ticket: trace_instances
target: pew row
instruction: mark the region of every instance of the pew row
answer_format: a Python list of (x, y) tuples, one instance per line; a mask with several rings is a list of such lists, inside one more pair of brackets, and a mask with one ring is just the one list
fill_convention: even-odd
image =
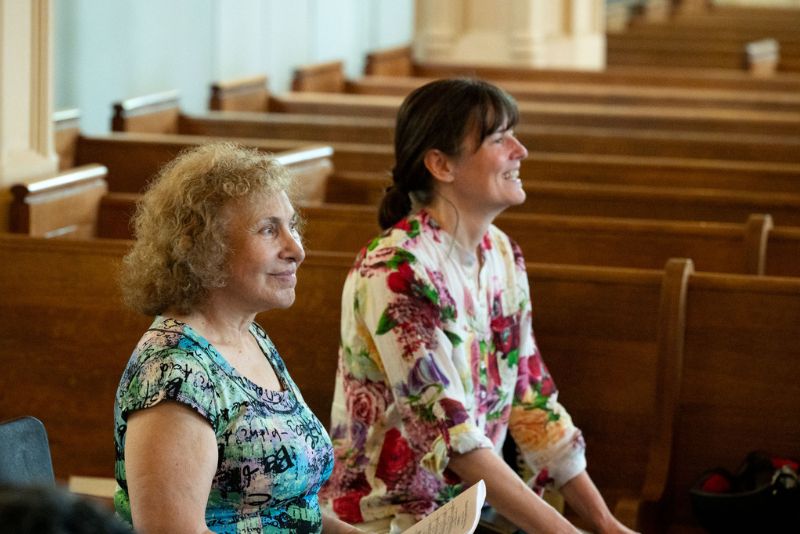
[[(547, 181), (575, 181), (597, 183), (612, 183), (636, 185), (674, 185), (685, 187), (800, 192), (800, 165), (793, 164), (712, 160), (708, 161), (685, 158), (662, 158), (627, 155), (551, 153), (531, 151), (527, 160), (522, 163), (524, 175)], [(269, 111), (305, 114), (376, 116), (388, 118), (395, 114), (395, 107), (400, 101), (399, 97), (383, 96), (294, 92), (273, 96), (267, 88), (264, 76), (213, 84), (210, 106), (218, 111)]]
[[(512, 80), (489, 80), (503, 88), (519, 102), (543, 102), (661, 107), (672, 106), (684, 109), (705, 109), (753, 111), (797, 112), (800, 95), (794, 92), (754, 91), (755, 90), (672, 88), (655, 86), (621, 85), (605, 85), (582, 83), (560, 84), (556, 81), (518, 81)], [(438, 76), (411, 76), (407, 77), (371, 75), (348, 81), (345, 94), (404, 96), (417, 87), (432, 80)], [(439, 77), (457, 76), (453, 74)]]
[[(678, 104), (607, 102), (537, 101), (519, 100), (520, 125), (537, 124), (606, 127), (619, 127), (676, 131), (698, 131), (796, 135), (800, 133), (800, 111), (783, 110), (713, 109), (682, 106)], [(262, 76), (212, 84), (209, 108), (213, 111), (250, 111), (267, 113), (276, 112), (300, 115), (313, 115), (394, 119), (403, 95), (302, 92), (290, 92), (274, 95), (268, 93), (266, 76)]]
[[(115, 133), (103, 135), (81, 135), (76, 113), (71, 112), (65, 121), (58, 120), (63, 114), (56, 114), (55, 135), (62, 172), (69, 172), (74, 167), (99, 164), (104, 167), (109, 191), (141, 192), (163, 165), (175, 158), (180, 152), (209, 142), (221, 140), (213, 137), (164, 134)], [(231, 138), (226, 140), (275, 154), (281, 162), (303, 176), (298, 193), (303, 199), (321, 201), (327, 179), (333, 169), (332, 155), (334, 150), (329, 146), (301, 141), (283, 140), (261, 140), (250, 138)], [(23, 189), (18, 194), (26, 194)]]
[[(444, 62), (418, 62), (412, 59), (411, 47), (395, 47), (373, 51), (366, 56), (364, 75), (409, 77), (425, 77), (474, 76), (498, 82), (502, 80), (549, 82), (564, 84), (580, 83), (623, 86), (703, 89), (721, 89), (767, 91), (796, 94), (800, 88), (800, 73), (783, 73), (770, 77), (755, 77), (745, 72), (726, 69), (687, 69), (650, 66), (612, 66), (600, 71), (558, 69), (546, 69), (478, 64), (456, 64)], [(312, 85), (326, 86), (322, 81), (326, 77), (333, 77), (337, 64), (327, 64), (325, 69), (318, 68), (307, 73), (300, 72), (299, 81), (295, 85), (302, 87), (302, 80), (309, 80), (308, 90), (313, 90)]]
[[(663, 271), (529, 264), (529, 274), (536, 311), (534, 320), (538, 342), (562, 392), (561, 398), (586, 436), (592, 476), (618, 514), (633, 526), (652, 533), (655, 510), (662, 524), (693, 523), (686, 513), (688, 483), (709, 466), (738, 461), (749, 450), (762, 447), (787, 456), (795, 455), (800, 431), (792, 422), (798, 416), (796, 376), (800, 359), (794, 339), (800, 311), (800, 280), (693, 273), (690, 261), (672, 260)], [(117, 266), (129, 243), (124, 241), (55, 241), (8, 235), (0, 237), (0, 249), (7, 260), (0, 267), (0, 287), (9, 298), (0, 303), (2, 336), (7, 340), (6, 371), (0, 378), (0, 418), (29, 413), (41, 418), (49, 430), (56, 475), (113, 476), (113, 453), (109, 412), (120, 375), (130, 351), (151, 320), (122, 308), (115, 281)], [(332, 395), (338, 340), (339, 291), (352, 260), (351, 255), (311, 253), (301, 269), (295, 306), (259, 315), (258, 320), (272, 337), (309, 404), (326, 422)], [(782, 417), (763, 417), (763, 413), (781, 413)]]
[[(769, 215), (751, 215), (745, 224), (682, 222), (508, 213), (498, 217), (496, 224), (518, 242), (529, 262), (645, 268), (660, 268), (669, 257), (690, 257), (700, 271), (781, 276), (800, 276), (800, 227), (773, 227)], [(377, 210), (371, 206), (344, 204), (299, 205), (305, 224), (303, 235), (304, 245), (311, 250), (328, 250), (348, 252), (354, 255), (381, 231), (377, 223)], [(132, 239), (129, 221), (139, 195), (122, 193), (109, 193), (101, 199), (98, 216), (98, 238)]]
[[(190, 143), (155, 144), (148, 142), (115, 142), (102, 143), (103, 137), (81, 137), (79, 156), (106, 162), (108, 166), (97, 164), (87, 164), (58, 172), (55, 176), (27, 184), (16, 184), (11, 187), (12, 199), (9, 211), (9, 228), (11, 232), (43, 237), (91, 238), (104, 233), (98, 226), (98, 213), (109, 187), (107, 180), (111, 177), (108, 167), (114, 168), (115, 187), (136, 191), (144, 189), (147, 180), (157, 172), (161, 165), (169, 161), (182, 150), (197, 145)], [(330, 161), (331, 149), (325, 146), (309, 146), (303, 149), (291, 150), (275, 153), (275, 158), (298, 176), (296, 194), (298, 200), (309, 203), (322, 202), (332, 166)], [(134, 209), (132, 203), (125, 225)], [(90, 148), (88, 157), (83, 152), (86, 148)], [(95, 154), (90, 151), (99, 148)]]
[[(122, 308), (115, 281), (117, 266), (129, 243), (124, 241), (50, 241), (2, 235), (0, 249), (9, 260), (0, 269), (0, 287), (5, 292), (30, 277), (25, 292), (0, 305), (3, 338), (9, 340), (7, 362), (10, 371), (0, 376), (0, 418), (29, 412), (43, 420), (50, 435), (56, 476), (113, 476), (112, 428), (109, 415), (119, 377), (132, 347), (151, 320)], [(617, 465), (597, 461), (592, 474), (613, 504), (619, 495), (638, 496), (647, 459), (651, 425), (655, 414), (654, 394), (657, 382), (659, 305), (665, 273), (660, 271), (574, 269), (556, 266), (531, 266), (530, 278), (536, 295), (538, 338), (552, 368), (561, 359), (565, 369), (575, 368), (559, 380), (564, 396), (573, 397), (568, 407), (585, 434), (594, 458), (618, 459)], [(327, 424), (335, 377), (340, 291), (353, 255), (311, 253), (300, 269), (296, 304), (287, 310), (276, 310), (257, 317), (274, 341), (309, 405)], [(636, 383), (636, 387), (613, 392), (594, 379), (589, 386), (580, 383), (595, 373), (599, 364), (605, 376)], [(604, 306), (628, 310), (621, 314), (596, 313)], [(582, 324), (581, 345), (575, 346), (574, 325)]]
[[(518, 242), (529, 259), (538, 263), (551, 263), (649, 268), (658, 268), (670, 257), (692, 257), (698, 270), (761, 275), (800, 276), (800, 227), (774, 227), (770, 215), (751, 215), (745, 224), (665, 221), (508, 213), (498, 217), (497, 224)], [(48, 237), (65, 236), (129, 239), (133, 237), (130, 223), (140, 196), (136, 193), (108, 193), (101, 177), (86, 177), (76, 173), (71, 184), (63, 177), (58, 181), (50, 180), (14, 186), (15, 197), (12, 206), (11, 231), (33, 236)], [(354, 254), (379, 232), (376, 207), (370, 205), (310, 203), (301, 198), (299, 206), (306, 223), (303, 243), (312, 250), (332, 250)], [(77, 227), (92, 231), (69, 232)]]
[[(677, 39), (650, 35), (641, 31), (634, 36), (624, 33), (606, 35), (607, 53), (607, 66), (628, 65), (659, 65), (667, 67), (717, 68), (738, 69), (757, 66), (748, 64), (747, 46), (756, 43), (765, 43), (766, 39), (757, 39), (733, 42), (716, 40), (712, 37), (701, 40), (682, 41)], [(773, 63), (770, 70), (774, 72), (800, 72), (800, 48), (792, 43), (786, 44), (771, 38), (775, 51), (770, 51), (773, 57), (769, 58)]]
[[(208, 109), (215, 111), (265, 111), (378, 116), (394, 117), (395, 111), (389, 107), (400, 102), (401, 98), (428, 79), (384, 76), (366, 76), (356, 80), (349, 80), (344, 92), (291, 91), (278, 94), (269, 93), (267, 76), (255, 76), (212, 83)], [(796, 112), (800, 111), (800, 95), (789, 93), (759, 92), (736, 90), (704, 90), (649, 87), (608, 86), (585, 84), (562, 85), (554, 82), (515, 82), (510, 80), (499, 83), (521, 103), (527, 102), (542, 103), (546, 102), (661, 107), (695, 108), (725, 110), (750, 110)]]
[[(523, 180), (528, 199), (523, 205), (510, 208), (509, 213), (529, 213), (557, 215), (576, 215), (600, 217), (697, 221), (741, 222), (754, 213), (768, 213), (777, 226), (800, 226), (800, 195), (774, 192), (735, 191), (681, 187), (643, 186), (573, 182), (541, 181), (535, 180)], [(367, 173), (336, 173), (329, 178), (325, 201), (332, 203), (349, 203), (378, 205), (386, 187), (390, 183), (388, 177)]]
[[(745, 134), (734, 136), (717, 132), (675, 132), (653, 129), (629, 129), (623, 126), (607, 127), (548, 125), (533, 124), (516, 126), (515, 135), (525, 145), (544, 152), (556, 152), (606, 154), (749, 161), (763, 161), (800, 164), (800, 128), (797, 135)], [(260, 114), (211, 112), (206, 115), (187, 115), (180, 112), (177, 93), (168, 92), (128, 100), (115, 104), (112, 128), (116, 132), (181, 133), (192, 135), (268, 138), (277, 137), (322, 142), (389, 144), (393, 137), (394, 122), (387, 119), (347, 117), (330, 117), (282, 114)]]

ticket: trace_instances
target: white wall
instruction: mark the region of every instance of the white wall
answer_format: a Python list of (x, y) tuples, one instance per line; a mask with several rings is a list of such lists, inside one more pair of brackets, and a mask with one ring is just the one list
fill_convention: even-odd
[(210, 83), (214, 81), (268, 73), (271, 89), (278, 92), (288, 90), (294, 68), (300, 65), (331, 60), (344, 60), (348, 76), (355, 77), (362, 73), (365, 54), (371, 50), (410, 43), (413, 33), (413, 0), (55, 0), (54, 96), (56, 110), (77, 107), (81, 112), (81, 125), (84, 133), (108, 132), (113, 101), (171, 89), (180, 90), (182, 108), (188, 112), (201, 112), (207, 109)]

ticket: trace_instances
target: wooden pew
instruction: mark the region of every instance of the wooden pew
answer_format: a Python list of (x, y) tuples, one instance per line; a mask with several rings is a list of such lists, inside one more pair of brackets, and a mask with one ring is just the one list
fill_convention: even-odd
[[(768, 191), (766, 190), (800, 192), (800, 165), (791, 164), (729, 161), (702, 161), (686, 158), (659, 158), (628, 155), (547, 153), (533, 150), (523, 164), (523, 175), (546, 181), (572, 181), (662, 186), (668, 184), (684, 187), (696, 187)], [(399, 104), (401, 97), (345, 94), (292, 92), (274, 96), (268, 92), (265, 76), (249, 79), (213, 84), (210, 105), (216, 110), (259, 111), (274, 111), (294, 113), (319, 113), (329, 115), (359, 115), (388, 117), (396, 112), (393, 106)]]
[(679, 387), (669, 391), (669, 397), (677, 402), (675, 417), (665, 433), (672, 443), (669, 463), (653, 464), (647, 479), (665, 490), (645, 495), (649, 500), (641, 510), (651, 509), (662, 524), (693, 525), (688, 490), (705, 470), (719, 466), (734, 470), (748, 452), (760, 449), (779, 456), (796, 458), (800, 452), (800, 428), (796, 423), (800, 414), (800, 384), (796, 379), (800, 370), (800, 349), (796, 341), (800, 319), (800, 280), (784, 278), (756, 278), (694, 273), (688, 278), (685, 313), (681, 327), (684, 340), (682, 354), (682, 379)]
[(75, 152), (77, 148), (80, 135), (80, 113), (78, 109), (71, 108), (56, 111), (53, 115), (54, 131), (54, 148), (59, 157), (59, 170), (65, 170), (76, 166), (76, 156)]
[[(601, 71), (523, 68), (519, 67), (460, 64), (441, 62), (416, 62), (412, 59), (410, 46), (372, 51), (366, 58), (365, 75), (411, 76), (418, 77), (474, 76), (495, 81), (506, 80), (548, 82), (563, 84), (580, 83), (645, 87), (748, 90), (796, 93), (800, 87), (800, 75), (795, 73), (785, 73), (769, 78), (755, 77), (747, 73), (728, 69), (689, 69), (654, 67), (609, 67)], [(325, 74), (332, 75), (335, 65), (331, 65), (326, 72), (316, 73), (319, 79)]]
[[(115, 389), (129, 353), (150, 320), (121, 308), (115, 281), (116, 268), (129, 243), (122, 241), (49, 241), (19, 236), (0, 236), (0, 250), (7, 261), (0, 266), (0, 290), (16, 297), (0, 302), (0, 330), (10, 350), (5, 356), (9, 372), (0, 375), (0, 418), (30, 412), (43, 420), (51, 436), (55, 470), (59, 479), (71, 475), (112, 476), (113, 470), (112, 426), (108, 424)], [(537, 306), (536, 325), (539, 343), (560, 384), (565, 402), (586, 436), (594, 478), (611, 502), (639, 494), (655, 412), (654, 393), (658, 385), (659, 314), (668, 313), (661, 304), (664, 280), (675, 275), (656, 270), (599, 269), (533, 264), (528, 268)], [(352, 255), (311, 253), (301, 267), (295, 305), (287, 310), (276, 310), (257, 317), (274, 341), (311, 407), (327, 423), (333, 391), (337, 349), (340, 288), (353, 260)], [(629, 382), (636, 387), (614, 389), (596, 378), (599, 373), (615, 382)], [(621, 310), (620, 314), (598, 313), (603, 309)], [(27, 281), (24, 292), (17, 291), (23, 279)]]
[[(786, 100), (797, 105), (795, 109), (766, 110), (762, 109), (721, 109), (709, 108), (709, 101), (695, 99), (689, 107), (679, 103), (668, 103), (654, 100), (639, 102), (618, 98), (611, 102), (596, 99), (592, 101), (561, 101), (557, 99), (563, 89), (551, 86), (546, 90), (550, 97), (548, 102), (538, 98), (543, 91), (537, 91), (530, 102), (527, 98), (519, 101), (520, 125), (550, 125), (648, 129), (659, 130), (723, 132), (800, 135), (800, 95), (792, 95)], [(402, 96), (430, 79), (382, 77), (358, 80), (349, 83), (347, 89), (352, 92), (375, 93), (364, 99), (345, 96), (350, 93), (323, 93), (313, 90), (309, 99), (302, 90), (272, 96), (266, 88), (266, 77), (262, 76), (212, 84), (210, 110), (252, 111), (351, 116), (370, 118), (394, 118)], [(144, 131), (131, 117), (129, 126), (125, 126), (125, 103), (118, 104), (114, 122), (116, 130)], [(199, 118), (177, 115), (173, 111), (170, 122), (170, 130), (190, 132), (192, 126), (180, 124), (179, 116), (192, 120)], [(327, 139), (368, 141), (377, 138), (371, 133), (365, 138)], [(572, 91), (569, 95), (579, 95), (585, 100), (589, 93)], [(265, 136), (275, 136), (265, 125)], [(346, 128), (352, 126), (346, 120), (339, 119)], [(528, 85), (516, 84), (523, 90), (529, 90)], [(260, 116), (266, 121), (272, 116), (267, 114)], [(630, 96), (631, 88), (623, 88)], [(296, 83), (296, 87), (304, 87), (303, 83)], [(316, 119), (300, 118), (310, 122)], [(729, 102), (738, 103), (732, 97)], [(317, 66), (313, 65), (308, 68), (314, 70)], [(177, 108), (177, 95), (174, 104)], [(687, 93), (697, 95), (696, 91)]]
[[(548, 152), (644, 155), (642, 156), (800, 163), (800, 136), (759, 135), (755, 134), (731, 136), (724, 133), (704, 132), (670, 132), (651, 129), (630, 130), (624, 127), (598, 127), (548, 126), (536, 125), (518, 125), (514, 132), (523, 144)], [(213, 113), (206, 116), (190, 116), (180, 113), (175, 93), (165, 93), (145, 98), (131, 99), (115, 105), (113, 127), (115, 131), (157, 132), (202, 135), (267, 138), (285, 136), (321, 142), (362, 142), (378, 144), (391, 142), (394, 122), (386, 119), (247, 114)]]
[[(218, 138), (195, 136), (144, 134), (112, 134), (110, 135), (82, 136), (78, 139), (77, 161), (80, 165), (86, 162), (101, 162), (108, 170), (109, 189), (113, 191), (136, 192), (143, 190), (147, 183), (163, 165), (175, 158), (181, 151), (213, 141), (219, 141)], [(298, 172), (301, 168), (305, 178), (301, 181), (302, 195), (309, 198), (318, 198), (323, 194), (327, 177), (332, 170), (332, 147), (298, 141), (261, 141), (254, 139), (243, 139), (231, 138), (227, 140), (275, 154), (281, 153), (286, 154), (288, 159), (302, 158), (303, 162), (297, 161)]]
[[(117, 384), (132, 349), (152, 319), (129, 310), (122, 305), (117, 284), (119, 262), (131, 243), (123, 240), (51, 240), (4, 234), (0, 238), (0, 250), (4, 259), (0, 268), (0, 290), (4, 296), (0, 305), (0, 336), (4, 340), (3, 371), (0, 375), (0, 420), (28, 413), (40, 418), (47, 426), (56, 477), (64, 481), (71, 475), (113, 477), (113, 448), (111, 416)], [(319, 339), (334, 340), (338, 329), (338, 296), (333, 281), (346, 275), (353, 257), (335, 256), (332, 263), (323, 255), (310, 254), (303, 266), (304, 280), (298, 285), (298, 294), (307, 307), (284, 317), (266, 314), (258, 320), (271, 332), (280, 332), (278, 346), (298, 345), (298, 349), (285, 356), (288, 366), (312, 408), (319, 410), (323, 420), (328, 419), (336, 362), (336, 348), (326, 345), (326, 351), (313, 349)], [(331, 273), (328, 277), (316, 275), (319, 270)], [(323, 383), (319, 383), (318, 376), (330, 377)]]
[[(106, 165), (88, 164), (59, 172), (53, 177), (26, 184), (17, 184), (11, 187), (12, 197), (9, 213), (9, 228), (11, 232), (49, 238), (53, 237), (82, 238), (102, 237), (111, 234), (128, 236), (128, 223), (134, 211), (134, 202), (138, 197), (138, 193), (116, 193), (126, 199), (124, 217), (115, 217), (116, 212), (103, 207), (106, 202), (114, 206), (114, 200), (106, 200), (109, 187), (107, 183), (108, 171)], [(332, 167), (329, 158), (331, 151), (329, 147), (311, 147), (275, 153), (276, 159), (292, 171), (297, 177), (297, 199), (303, 202), (312, 203), (323, 202), (328, 177)], [(120, 157), (116, 160), (110, 158), (108, 152), (100, 152), (97, 157), (110, 163), (115, 169), (124, 168), (124, 156), (136, 158), (144, 153), (135, 149), (125, 151), (125, 143), (111, 143)], [(154, 167), (140, 173), (138, 191), (144, 187), (146, 177), (153, 175), (158, 169)], [(136, 174), (127, 175), (119, 170), (116, 175), (118, 179), (126, 175), (132, 184), (138, 179)], [(143, 159), (134, 159), (135, 167), (143, 163)], [(143, 144), (139, 148), (152, 149), (153, 145)], [(112, 227), (99, 227), (98, 222), (103, 226), (111, 223)], [(117, 162), (122, 167), (114, 167)]]
[[(495, 223), (518, 242), (530, 262), (641, 268), (659, 268), (671, 257), (691, 257), (699, 270), (759, 275), (768, 273), (784, 276), (800, 276), (800, 262), (796, 261), (800, 247), (800, 227), (772, 228), (771, 216), (751, 215), (745, 224), (682, 222), (508, 213), (500, 216)], [(303, 237), (305, 246), (312, 250), (327, 250), (347, 252), (354, 255), (380, 232), (375, 207), (349, 204), (319, 204), (298, 206), (306, 222)], [(101, 200), (98, 218), (98, 237), (124, 239), (132, 238), (129, 222), (139, 195), (125, 193), (110, 193)], [(774, 252), (771, 245), (773, 237), (780, 242)]]
[[(495, 79), (485, 78), (502, 87), (518, 101), (609, 104), (615, 105), (676, 106), (697, 109), (715, 108), (766, 111), (797, 111), (800, 98), (795, 90), (775, 91), (736, 89), (715, 89), (605, 84), (585, 82), (560, 83), (556, 80), (526, 81), (512, 79)], [(346, 87), (347, 93), (359, 94), (404, 96), (417, 87), (434, 79), (455, 76), (482, 77), (470, 72), (443, 72), (439, 75), (400, 77), (396, 76), (368, 75), (349, 81)]]
[[(746, 44), (763, 39), (767, 36), (775, 38), (772, 32), (756, 34), (749, 38), (718, 38), (716, 34), (704, 35), (695, 34), (693, 38), (687, 39), (685, 33), (675, 34), (658, 31), (652, 33), (648, 30), (656, 26), (641, 27), (637, 33), (629, 32), (607, 35), (606, 40), (609, 65), (620, 64), (612, 59), (615, 53), (621, 59), (637, 50), (644, 54), (652, 55), (666, 53), (672, 61), (679, 61), (671, 57), (678, 54), (693, 55), (709, 62), (709, 67), (728, 65), (732, 68), (742, 68)], [(786, 41), (776, 38), (779, 45), (780, 63), (778, 70), (791, 71), (797, 68), (800, 55), (800, 41)]]
[(21, 415), (32, 415), (41, 419), (47, 429), (56, 478), (65, 482), (69, 475), (113, 476), (114, 451), (112, 434), (114, 394), (130, 351), (152, 320), (125, 309), (121, 304), (117, 287), (117, 271), (121, 258), (131, 243), (124, 241), (46, 240), (21, 236), (1, 235), (0, 244), (4, 261), (0, 263), (0, 336), (3, 340), (3, 371), (0, 375), (0, 420)]
[[(671, 68), (703, 68), (744, 69), (752, 73), (775, 75), (775, 71), (796, 73), (800, 71), (800, 57), (781, 49), (775, 39), (754, 41), (747, 43), (733, 45), (708, 43), (703, 46), (693, 44), (688, 46), (682, 43), (655, 38), (651, 41), (640, 39), (625, 41), (625, 34), (611, 36), (607, 41), (607, 65), (612, 66), (659, 66)], [(749, 53), (754, 43), (767, 46), (766, 52), (768, 56), (755, 57)]]
[[(741, 459), (741, 452), (760, 446), (779, 454), (793, 455), (798, 442), (795, 368), (800, 360), (793, 340), (800, 311), (800, 280), (692, 273), (687, 261), (671, 261), (663, 271), (530, 264), (529, 273), (536, 308), (535, 323), (538, 342), (562, 392), (562, 399), (587, 438), (591, 473), (617, 513), (627, 519), (647, 520), (647, 505), (680, 489), (707, 467)], [(111, 428), (107, 423), (118, 379), (128, 354), (150, 319), (123, 310), (114, 283), (116, 268), (129, 243), (122, 241), (51, 241), (8, 235), (0, 237), (0, 249), (7, 260), (0, 265), (0, 289), (10, 297), (0, 302), (0, 330), (7, 343), (6, 372), (0, 375), (0, 418), (29, 412), (43, 419), (49, 431), (57, 477), (73, 474), (112, 476)], [(351, 255), (310, 253), (300, 272), (296, 305), (288, 310), (269, 312), (258, 317), (272, 337), (309, 402), (326, 422), (336, 362), (339, 290), (352, 260)], [(692, 521), (682, 513), (680, 490), (677, 503), (659, 502), (670, 522)], [(764, 417), (764, 413), (782, 414), (786, 417)]]
[[(771, 215), (775, 224), (781, 226), (800, 226), (800, 195), (771, 192), (734, 191), (680, 187), (669, 187), (582, 183), (564, 183), (548, 181), (527, 180), (523, 183), (529, 199), (523, 205), (510, 208), (509, 213), (524, 212), (541, 214), (696, 221), (741, 222), (754, 213), (767, 213)], [(358, 174), (335, 174), (330, 177), (326, 194), (326, 201), (334, 203), (355, 203), (377, 205), (388, 182), (388, 177), (362, 173)]]
[[(220, 141), (219, 137), (196, 136), (171, 134), (114, 133), (106, 135), (81, 136), (78, 141), (78, 162), (91, 161), (100, 161), (109, 168), (109, 186), (112, 191), (136, 192), (141, 190), (160, 168), (183, 150), (209, 142)], [(301, 140), (262, 140), (251, 138), (226, 138), (226, 140), (273, 153), (295, 150), (312, 150), (325, 157), (324, 174), (330, 172), (331, 159), (334, 168), (377, 173), (385, 172), (390, 165), (392, 149), (388, 146), (351, 143), (332, 143), (324, 145)]]
[[(730, 109), (701, 109), (657, 104), (586, 102), (546, 102), (525, 100), (518, 103), (521, 125), (537, 124), (651, 129), (685, 131), (727, 132), (794, 135), (800, 134), (800, 111), (773, 111)], [(271, 96), (266, 87), (266, 76), (212, 84), (210, 109), (224, 111), (282, 112), (290, 114), (287, 118), (292, 119), (292, 114), (394, 119), (402, 99), (400, 95), (353, 95), (348, 93), (291, 92)]]
[[(800, 276), (800, 228), (790, 227), (773, 228), (771, 216), (751, 215), (745, 224), (705, 223), (509, 213), (500, 216), (497, 224), (517, 240), (532, 260), (542, 263), (555, 263), (650, 268), (658, 268), (668, 257), (691, 257), (701, 271)], [(12, 187), (16, 197), (12, 205), (11, 231), (34, 236), (129, 239), (133, 237), (130, 222), (140, 196), (136, 193), (106, 193), (101, 166), (89, 166), (96, 174), (77, 173), (70, 182), (63, 177)], [(377, 225), (377, 211), (374, 205), (316, 203), (300, 197), (301, 210), (307, 222), (304, 238), (306, 246), (314, 250), (337, 250), (354, 254), (380, 231)]]
[(106, 166), (96, 164), (89, 164), (58, 172), (54, 177), (27, 184), (20, 184), (11, 186), (12, 200), (9, 210), (9, 228), (10, 232), (46, 237), (88, 238), (97, 235), (98, 207), (101, 199), (108, 191)]
[[(208, 109), (216, 111), (262, 111), (378, 116), (395, 117), (395, 110), (386, 106), (398, 106), (403, 96), (420, 84), (420, 78), (377, 76), (366, 76), (356, 80), (349, 80), (344, 93), (306, 91), (291, 91), (275, 95), (269, 92), (265, 75), (248, 78), (222, 81), (212, 84)], [(520, 103), (535, 102), (575, 103), (661, 107), (702, 108), (796, 112), (800, 111), (800, 94), (730, 90), (703, 90), (649, 87), (607, 86), (596, 84), (561, 84), (550, 82), (525, 82), (501, 81), (502, 86), (514, 95)]]
[[(73, 109), (55, 114), (56, 143), (61, 166), (65, 168), (100, 163), (106, 168), (109, 191), (140, 192), (162, 166), (176, 157), (180, 152), (206, 143), (221, 140), (213, 137), (169, 134), (114, 133), (105, 135), (82, 135), (78, 123), (79, 113)], [(231, 138), (227, 140), (278, 155), (281, 162), (303, 176), (298, 194), (309, 201), (321, 201), (325, 188), (325, 183), (332, 170), (332, 147), (295, 140), (260, 140), (249, 138)], [(164, 118), (157, 114), (157, 120)]]

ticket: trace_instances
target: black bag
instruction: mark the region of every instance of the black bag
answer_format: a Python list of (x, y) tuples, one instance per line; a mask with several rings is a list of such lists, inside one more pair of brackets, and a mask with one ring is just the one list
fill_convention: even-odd
[(711, 533), (761, 532), (800, 532), (800, 486), (798, 482), (798, 462), (774, 457), (760, 451), (749, 453), (734, 475), (723, 468), (715, 468), (704, 473), (689, 491), (692, 509), (699, 523)]

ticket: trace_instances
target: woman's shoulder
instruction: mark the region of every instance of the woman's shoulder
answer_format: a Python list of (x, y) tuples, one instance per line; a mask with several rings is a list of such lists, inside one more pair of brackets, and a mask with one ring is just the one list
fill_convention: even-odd
[(492, 224), (486, 234), (482, 246), (485, 251), (502, 259), (507, 263), (514, 266), (515, 270), (523, 272), (526, 271), (524, 254), (522, 250), (516, 241), (498, 227)]
[(195, 369), (207, 373), (213, 360), (209, 343), (193, 331), (188, 325), (167, 317), (159, 316), (154, 319), (149, 329), (143, 334), (132, 355), (127, 368), (129, 373), (134, 373), (143, 369), (156, 369), (160, 374), (169, 369)]

